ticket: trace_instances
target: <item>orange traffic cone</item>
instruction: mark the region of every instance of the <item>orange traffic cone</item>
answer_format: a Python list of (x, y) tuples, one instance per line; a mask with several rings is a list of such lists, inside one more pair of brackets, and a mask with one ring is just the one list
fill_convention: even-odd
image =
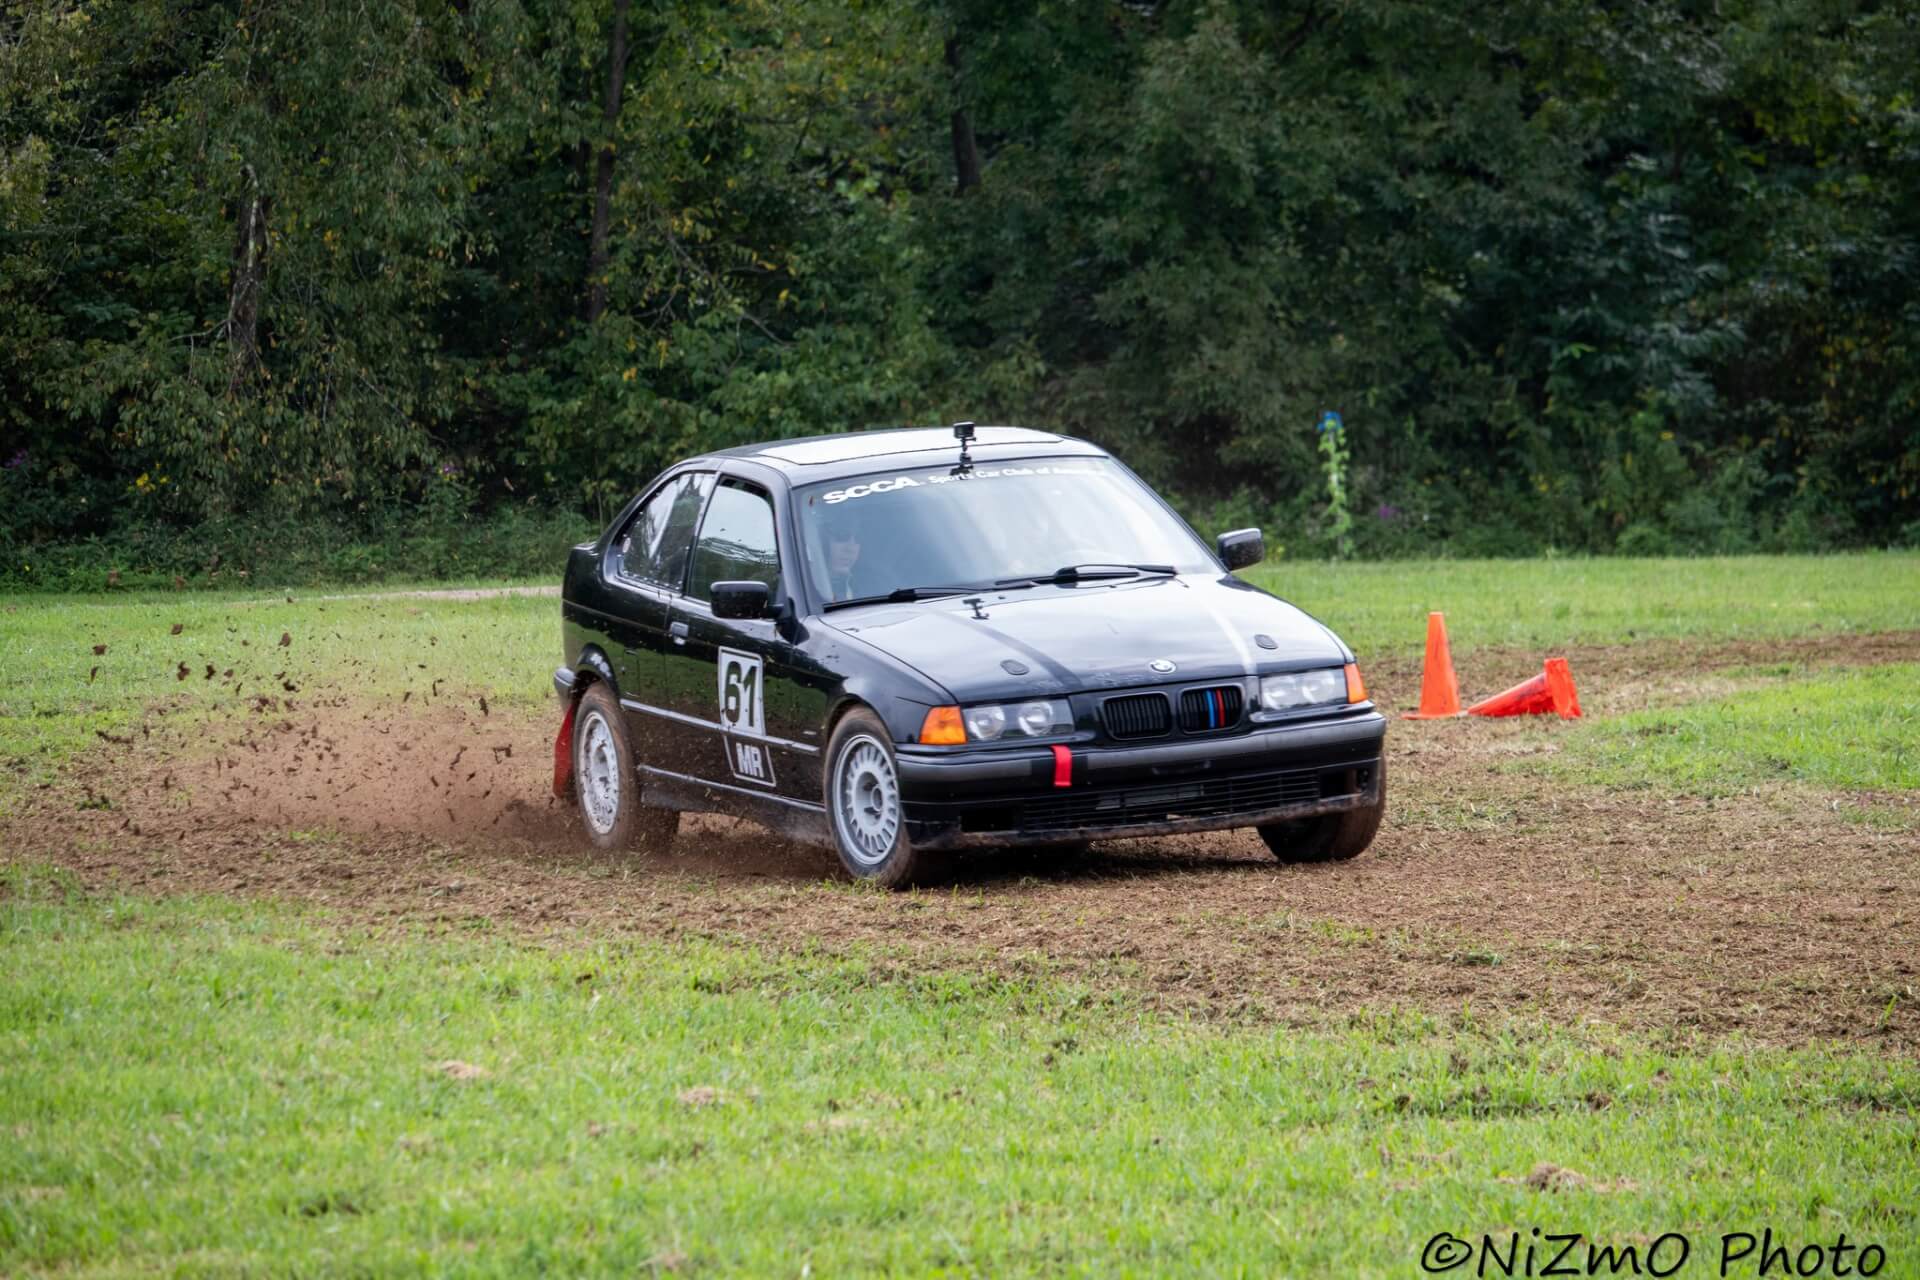
[(1403, 713), (1403, 718), (1417, 719), (1454, 717), (1462, 714), (1456, 677), (1451, 658), (1443, 613), (1430, 611), (1420, 707), (1416, 712)]
[(1544, 671), (1555, 712), (1563, 718), (1580, 718), (1582, 714), (1575, 685), (1566, 658), (1548, 658), (1544, 665)]
[(1576, 689), (1565, 658), (1546, 659), (1542, 673), (1467, 709), (1467, 714), (1490, 717), (1499, 717), (1556, 713), (1563, 718), (1580, 718), (1581, 714)]

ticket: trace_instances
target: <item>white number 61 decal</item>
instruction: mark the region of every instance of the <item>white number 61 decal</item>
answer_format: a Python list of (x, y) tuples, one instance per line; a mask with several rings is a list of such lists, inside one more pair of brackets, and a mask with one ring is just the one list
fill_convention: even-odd
[(762, 659), (759, 655), (721, 647), (718, 652), (719, 672), (718, 689), (719, 709), (723, 727), (730, 733), (759, 737), (766, 735), (763, 708), (764, 683)]

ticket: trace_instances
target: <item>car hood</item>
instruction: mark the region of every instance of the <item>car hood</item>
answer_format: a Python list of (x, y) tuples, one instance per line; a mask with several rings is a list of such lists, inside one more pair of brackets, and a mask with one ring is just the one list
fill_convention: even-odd
[[(1052, 585), (903, 604), (861, 606), (824, 615), (825, 623), (893, 656), (947, 689), (962, 703), (1147, 685), (1235, 678), (1262, 671), (1344, 663), (1348, 651), (1326, 627), (1295, 607), (1233, 577), (1180, 576)], [(1172, 671), (1155, 671), (1150, 662), (1172, 662)]]

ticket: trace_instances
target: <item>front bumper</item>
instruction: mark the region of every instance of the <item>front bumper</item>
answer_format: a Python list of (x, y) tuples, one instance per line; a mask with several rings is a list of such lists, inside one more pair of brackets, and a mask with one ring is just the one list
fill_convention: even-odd
[(1073, 749), (1070, 787), (1054, 785), (1056, 761), (1050, 748), (994, 748), (939, 752), (903, 747), (896, 752), (908, 833), (915, 846), (933, 849), (1052, 843), (1204, 831), (1260, 825), (1367, 807), (1381, 803), (1385, 718), (1370, 710), (1333, 719), (1261, 728), (1242, 735)]

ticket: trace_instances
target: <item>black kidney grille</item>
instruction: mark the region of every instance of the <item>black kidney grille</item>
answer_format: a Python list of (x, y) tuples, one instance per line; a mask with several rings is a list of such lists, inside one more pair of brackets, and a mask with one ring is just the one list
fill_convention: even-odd
[(1237, 686), (1221, 686), (1210, 688), (1185, 690), (1181, 696), (1181, 725), (1184, 731), (1191, 733), (1230, 728), (1239, 722), (1243, 704), (1243, 690)]
[(1103, 703), (1103, 715), (1109, 735), (1117, 739), (1132, 739), (1163, 736), (1171, 729), (1171, 715), (1166, 695), (1158, 693), (1110, 697)]

